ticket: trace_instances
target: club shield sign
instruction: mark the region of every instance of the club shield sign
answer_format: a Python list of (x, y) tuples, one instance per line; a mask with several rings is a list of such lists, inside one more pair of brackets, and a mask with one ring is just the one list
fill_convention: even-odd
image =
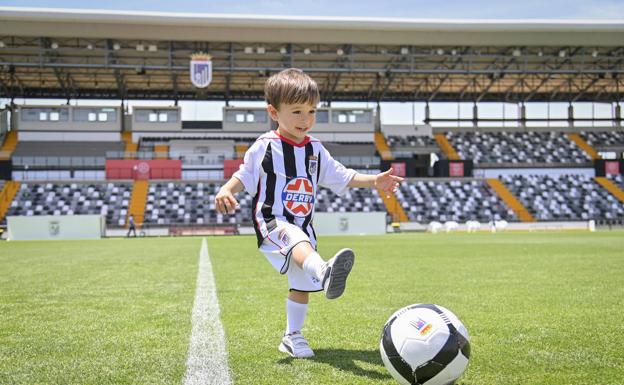
[(211, 83), (212, 77), (212, 67), (211, 56), (203, 53), (198, 53), (191, 55), (190, 68), (190, 79), (193, 85), (198, 88), (205, 88)]

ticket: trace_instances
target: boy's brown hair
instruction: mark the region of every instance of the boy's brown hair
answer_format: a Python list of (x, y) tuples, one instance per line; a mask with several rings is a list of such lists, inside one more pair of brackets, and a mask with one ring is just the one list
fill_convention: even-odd
[(280, 104), (308, 104), (316, 106), (320, 100), (320, 96), (317, 83), (300, 69), (294, 68), (290, 68), (273, 75), (266, 81), (264, 90), (266, 102), (275, 108), (279, 109)]

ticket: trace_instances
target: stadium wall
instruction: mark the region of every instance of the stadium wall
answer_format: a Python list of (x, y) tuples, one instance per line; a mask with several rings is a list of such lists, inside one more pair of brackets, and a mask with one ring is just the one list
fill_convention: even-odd
[(546, 175), (550, 176), (571, 175), (584, 175), (592, 178), (595, 177), (595, 170), (592, 168), (493, 168), (491, 169), (474, 169), (473, 173), (475, 178), (498, 178), (499, 176), (516, 175), (528, 176), (531, 175)]
[(324, 213), (315, 213), (314, 222), (314, 226), (318, 235), (361, 235), (386, 234), (386, 212), (374, 212), (368, 213), (358, 212)]
[(18, 141), (77, 141), (100, 142), (112, 142), (121, 141), (121, 132), (86, 132), (78, 130), (73, 131), (61, 130), (52, 132), (48, 131), (37, 131), (33, 130), (29, 131), (22, 131), (18, 130)]
[[(16, 112), (17, 120), (17, 128), (19, 132), (30, 131), (56, 132), (63, 131), (75, 131), (98, 132), (104, 131), (121, 132), (121, 111), (119, 107), (99, 107), (95, 108), (64, 106), (28, 106), (22, 107)], [(100, 110), (107, 110), (104, 114), (107, 120), (103, 121), (97, 121), (97, 112), (93, 112), (96, 120), (92, 121), (85, 120), (85, 110), (93, 110), (95, 111)], [(81, 110), (83, 118), (76, 117)], [(52, 114), (57, 114), (56, 118), (52, 118)], [(40, 115), (44, 115), (44, 119), (41, 119)], [(23, 140), (21, 136), (19, 140)]]
[(11, 216), (7, 217), (8, 234), (8, 239), (13, 240), (60, 240), (83, 239), (98, 239), (105, 235), (106, 227), (104, 217), (99, 215), (65, 215), (63, 216)]

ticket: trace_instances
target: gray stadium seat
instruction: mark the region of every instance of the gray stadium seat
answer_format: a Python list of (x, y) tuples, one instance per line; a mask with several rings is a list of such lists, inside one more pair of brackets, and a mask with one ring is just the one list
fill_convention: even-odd
[(514, 212), (505, 205), (484, 180), (447, 180), (443, 181), (435, 180), (417, 180), (415, 181), (406, 181), (401, 184), (396, 194), (410, 221), (422, 223), (451, 221), (464, 222), (470, 220), (475, 220), (481, 222), (487, 222), (492, 219), (514, 221), (518, 220)]
[(624, 217), (624, 205), (615, 197), (603, 188), (590, 177), (582, 175), (563, 175), (559, 176), (533, 175), (525, 176), (518, 175), (501, 177), (502, 181), (538, 221), (558, 221), (604, 219), (614, 219)]
[(553, 164), (560, 163), (583, 164), (591, 162), (591, 158), (562, 132), (449, 132), (445, 135), (462, 159), (471, 159), (478, 164)]
[(589, 144), (593, 147), (598, 148), (614, 146), (624, 146), (624, 132), (611, 130), (612, 131), (581, 131), (580, 136)]
[(110, 183), (87, 184), (71, 183), (22, 183), (22, 184), (8, 211), (7, 216), (16, 215), (80, 215), (89, 214), (96, 215), (100, 214), (105, 216), (107, 225), (112, 226), (124, 226), (129, 202), (133, 184), (120, 182)]

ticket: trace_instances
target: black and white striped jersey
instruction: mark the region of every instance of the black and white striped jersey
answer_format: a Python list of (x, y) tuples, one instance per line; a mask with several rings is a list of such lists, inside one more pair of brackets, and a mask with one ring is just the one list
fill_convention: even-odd
[(302, 142), (298, 144), (282, 136), (276, 131), (269, 131), (258, 138), (245, 154), (244, 161), (233, 176), (241, 181), (245, 189), (253, 198), (252, 217), (259, 247), (271, 230), (276, 228), (278, 221), (288, 222), (299, 226), (310, 239), (313, 246), (316, 246), (316, 237), (312, 224), (318, 186), (328, 187), (339, 196), (345, 192), (348, 184), (357, 172), (353, 169), (348, 169), (332, 157), (319, 140), (309, 136)]

